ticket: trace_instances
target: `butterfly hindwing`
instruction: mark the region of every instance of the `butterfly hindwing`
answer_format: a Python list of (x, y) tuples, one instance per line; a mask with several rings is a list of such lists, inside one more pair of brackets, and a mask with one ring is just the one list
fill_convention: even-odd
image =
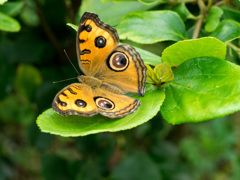
[(105, 116), (113, 118), (123, 117), (134, 112), (139, 106), (141, 102), (127, 96), (123, 95), (116, 94), (109, 91), (104, 90), (100, 88), (93, 89), (85, 84), (75, 83), (66, 87), (59, 92), (55, 97), (52, 106), (55, 111), (62, 115), (75, 115), (88, 116), (92, 116), (98, 113), (98, 112)]
[(105, 89), (97, 88), (93, 93), (95, 102), (99, 112), (100, 113), (105, 116), (112, 118), (118, 118), (123, 117), (127, 115), (132, 113), (137, 110), (141, 103), (141, 101), (140, 101), (124, 95), (112, 93), (112, 92), (104, 90)]
[(53, 110), (54, 110), (60, 114), (65, 116), (68, 115), (72, 115), (72, 114), (84, 116), (92, 116), (98, 113), (98, 109), (93, 99), (93, 95), (92, 88), (85, 84), (75, 83), (66, 87), (59, 92), (55, 97), (53, 101), (52, 106)]
[(134, 48), (127, 44), (122, 44), (118, 46), (117, 46), (110, 55), (106, 58), (105, 62), (101, 64), (101, 66), (98, 71), (94, 74), (97, 78), (102, 80), (108, 83), (113, 84), (119, 88), (125, 93), (129, 92), (136, 93), (137, 93), (143, 96), (144, 94), (145, 85), (146, 77), (146, 68), (143, 61), (140, 56), (136, 51)]

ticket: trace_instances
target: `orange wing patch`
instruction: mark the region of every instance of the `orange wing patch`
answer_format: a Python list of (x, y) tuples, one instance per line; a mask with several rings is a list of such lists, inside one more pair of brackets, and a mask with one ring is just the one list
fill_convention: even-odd
[(119, 39), (116, 30), (101, 21), (100, 20), (97, 15), (93, 14), (85, 13), (81, 19), (77, 37), (76, 44), (79, 63), (79, 65), (84, 74), (89, 75), (94, 75), (94, 74), (103, 62), (107, 57), (119, 43)]
[(98, 110), (93, 99), (92, 90), (92, 88), (85, 84), (75, 83), (66, 87), (59, 92), (55, 97), (53, 102), (52, 107), (55, 111), (62, 115), (72, 115), (72, 114), (84, 116), (90, 116), (94, 115), (98, 113)]

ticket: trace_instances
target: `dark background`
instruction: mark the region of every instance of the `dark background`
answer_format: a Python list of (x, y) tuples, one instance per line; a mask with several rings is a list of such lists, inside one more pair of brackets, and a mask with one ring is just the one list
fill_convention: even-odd
[[(18, 33), (0, 32), (0, 180), (15, 179), (47, 179), (51, 180), (58, 179), (82, 179), (86, 180), (99, 179), (121, 179), (125, 180), (136, 179), (175, 179), (180, 180), (203, 179), (240, 179), (240, 163), (239, 159), (240, 149), (240, 128), (239, 113), (217, 119), (195, 124), (186, 124), (173, 126), (164, 121), (159, 114), (148, 122), (134, 129), (116, 133), (101, 133), (84, 137), (70, 138), (41, 133), (36, 124), (36, 117), (51, 106), (52, 100), (58, 91), (67, 85), (75, 81), (71, 81), (53, 84), (52, 82), (77, 76), (77, 74), (63, 52), (64, 48), (77, 68), (76, 49), (75, 44), (76, 32), (65, 23), (78, 24), (79, 18), (78, 11), (82, 2), (74, 0), (48, 0), (44, 1), (26, 0), (20, 13), (14, 17), (21, 23), (21, 29)], [(199, 11), (195, 3), (188, 5), (193, 12)], [(158, 6), (154, 9), (168, 9), (172, 6)], [(162, 53), (154, 50), (157, 55)], [(165, 45), (169, 42), (161, 43)]]

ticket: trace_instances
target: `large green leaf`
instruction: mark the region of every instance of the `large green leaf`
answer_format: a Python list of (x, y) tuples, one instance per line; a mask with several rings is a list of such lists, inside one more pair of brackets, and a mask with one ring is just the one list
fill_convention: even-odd
[(4, 31), (15, 32), (19, 31), (21, 27), (17, 20), (16, 20), (11, 17), (4, 14), (0, 12), (0, 30)]
[(162, 61), (164, 62), (168, 62), (171, 66), (175, 66), (180, 64), (187, 60), (194, 58), (205, 56), (211, 57), (215, 57), (221, 59), (225, 59), (226, 49), (225, 44), (220, 41), (217, 39), (210, 37), (205, 37), (207, 38), (202, 38), (194, 40), (187, 40), (176, 43), (170, 46), (163, 51), (162, 56)]
[(173, 81), (164, 85), (164, 90), (166, 94), (166, 98), (161, 108), (161, 112), (164, 118), (169, 122), (173, 124), (177, 124), (189, 122), (198, 122), (223, 116), (234, 112), (240, 110), (240, 67), (230, 62), (212, 57), (200, 57), (185, 62), (173, 71), (175, 77)]
[(240, 11), (238, 10), (233, 9), (227, 6), (223, 6), (220, 8), (222, 8), (224, 12), (223, 17), (225, 19), (231, 19), (236, 21), (240, 23)]
[(223, 42), (230, 41), (240, 37), (240, 23), (237, 22), (232, 20), (225, 20), (221, 22), (216, 29), (210, 36), (216, 37), (217, 38)]
[(40, 115), (37, 120), (37, 123), (42, 132), (46, 132), (63, 136), (83, 136), (85, 135), (108, 131), (113, 132), (129, 129), (137, 126), (146, 122), (156, 115), (160, 108), (163, 102), (165, 95), (163, 91), (155, 88), (152, 88), (146, 92), (145, 97), (135, 96), (142, 102), (138, 110), (131, 114), (123, 118), (117, 119), (112, 119), (105, 117), (101, 115), (97, 115), (92, 117), (86, 117), (73, 115), (67, 116), (62, 116), (58, 114), (51, 109), (49, 109)]
[(134, 12), (127, 15), (123, 18), (117, 28), (121, 40), (122, 39), (126, 39), (131, 40), (138, 43), (145, 44), (150, 44), (162, 41), (172, 40), (174, 41), (178, 41), (186, 39), (186, 35), (184, 23), (181, 19), (178, 14), (172, 11), (149, 11), (145, 12)]
[(101, 20), (106, 23), (112, 26), (116, 26), (120, 22), (121, 18), (127, 14), (128, 13), (134, 11), (142, 11), (147, 10), (153, 7), (155, 5), (145, 5), (137, 1), (128, 1), (114, 2), (108, 1), (110, 2), (102, 2), (99, 0), (83, 0), (78, 13), (77, 22), (78, 23), (82, 14), (86, 11), (92, 12), (98, 14)]

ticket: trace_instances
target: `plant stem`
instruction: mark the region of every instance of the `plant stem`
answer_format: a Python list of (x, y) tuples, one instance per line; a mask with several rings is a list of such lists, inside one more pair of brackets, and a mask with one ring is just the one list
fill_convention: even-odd
[(203, 19), (202, 15), (198, 20), (196, 24), (196, 26), (192, 39), (197, 39), (199, 35), (200, 30), (202, 25)]
[(60, 44), (52, 31), (45, 18), (41, 10), (40, 5), (38, 1), (39, 0), (34, 0), (34, 1), (36, 5), (36, 12), (42, 25), (45, 32), (51, 43), (55, 48), (57, 51), (59, 59), (62, 60), (63, 54), (62, 48), (61, 48)]
[[(203, 0), (197, 0), (198, 5), (200, 10), (200, 13), (199, 18), (196, 23), (196, 26), (192, 39), (197, 39), (199, 35), (199, 33), (201, 29), (202, 24), (207, 12), (208, 12), (208, 11), (210, 7), (207, 7), (204, 2)], [(212, 0), (209, 0), (208, 3), (209, 6), (211, 6)]]
[(240, 48), (229, 42), (229, 43), (226, 44), (234, 50), (240, 55)]

